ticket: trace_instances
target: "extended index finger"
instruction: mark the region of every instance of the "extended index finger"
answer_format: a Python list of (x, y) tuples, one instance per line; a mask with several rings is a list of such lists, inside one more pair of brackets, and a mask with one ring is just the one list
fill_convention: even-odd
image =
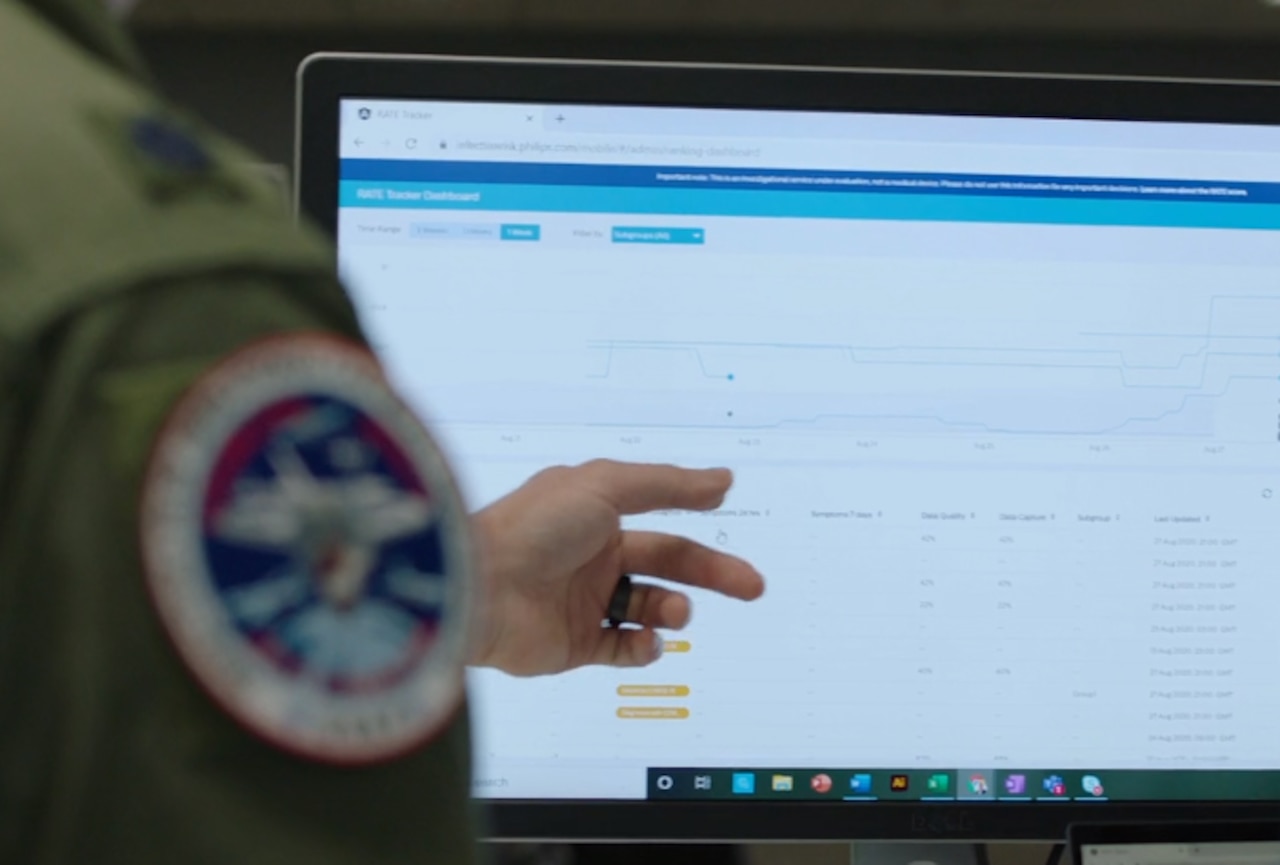
[[(641, 574), (712, 591), (726, 596), (743, 600), (755, 600), (765, 592), (764, 579), (757, 569), (745, 560), (715, 550), (684, 537), (659, 532), (629, 531), (624, 533), (622, 553), (622, 570), (630, 574)], [(658, 627), (671, 627), (664, 623)]]
[(726, 469), (691, 469), (663, 464), (630, 463), (607, 460), (598, 460), (582, 466), (582, 470), (589, 473), (591, 483), (599, 493), (611, 502), (620, 514), (638, 514), (661, 509), (707, 510), (719, 507), (733, 482), (732, 473)]

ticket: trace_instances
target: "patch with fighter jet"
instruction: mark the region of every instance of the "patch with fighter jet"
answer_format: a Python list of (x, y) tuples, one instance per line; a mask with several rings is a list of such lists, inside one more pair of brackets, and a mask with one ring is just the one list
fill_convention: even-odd
[(144, 485), (140, 516), (142, 552), (150, 591), (171, 641), (200, 684), (229, 714), (259, 736), (297, 755), (329, 762), (356, 764), (392, 759), (425, 743), (449, 723), (460, 705), (465, 662), (471, 558), (467, 515), (443, 456), (414, 413), (391, 391), (377, 362), (363, 349), (326, 336), (278, 337), (245, 349), (208, 371), (180, 400), (158, 437)]

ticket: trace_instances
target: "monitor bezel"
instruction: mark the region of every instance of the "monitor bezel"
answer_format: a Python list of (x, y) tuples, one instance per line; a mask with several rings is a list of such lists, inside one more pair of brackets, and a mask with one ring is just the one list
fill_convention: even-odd
[[(337, 224), (340, 103), (347, 99), (527, 102), (535, 104), (667, 106), (1268, 125), (1280, 124), (1280, 82), (888, 70), (394, 55), (320, 54), (307, 58), (298, 70), (295, 139), (296, 205), (300, 213), (333, 237)], [(634, 800), (517, 800), (485, 799), (487, 838), (508, 841), (668, 841), (675, 842), (911, 840), (1063, 841), (1070, 825), (1097, 822), (1137, 824), (1200, 820), (1280, 820), (1280, 802), (1014, 803), (731, 803)]]

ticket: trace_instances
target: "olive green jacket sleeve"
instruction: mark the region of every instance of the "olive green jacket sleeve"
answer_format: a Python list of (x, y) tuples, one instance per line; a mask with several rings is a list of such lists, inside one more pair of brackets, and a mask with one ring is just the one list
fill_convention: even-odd
[(28, 865), (266, 865), (467, 865), (476, 854), (469, 802), (467, 720), (460, 714), (447, 735), (397, 761), (374, 767), (339, 769), (285, 754), (236, 725), (199, 687), (171, 647), (147, 594), (139, 548), (139, 494), (143, 472), (161, 422), (200, 372), (265, 334), (321, 331), (361, 339), (352, 307), (334, 278), (332, 250), (310, 230), (292, 228), (275, 192), (255, 182), (244, 154), (164, 104), (117, 49), (124, 37), (90, 12), (92, 0), (0, 0), (0, 358), (0, 862)]
[(359, 335), (340, 290), (321, 279), (227, 273), (170, 281), (94, 305), (47, 334), (38, 353), (38, 371), (0, 401), (11, 424), (0, 449), (6, 485), (0, 512), (0, 772), (0, 862), (110, 865), (271, 863), (309, 865), (459, 865), (473, 861), (473, 821), (468, 802), (469, 760), (465, 718), (460, 717), (445, 737), (398, 762), (371, 768), (333, 768), (292, 757), (251, 736), (216, 708), (171, 649), (146, 592), (137, 550), (139, 481), (158, 424), (183, 388), (212, 360), (264, 335), (304, 330)]

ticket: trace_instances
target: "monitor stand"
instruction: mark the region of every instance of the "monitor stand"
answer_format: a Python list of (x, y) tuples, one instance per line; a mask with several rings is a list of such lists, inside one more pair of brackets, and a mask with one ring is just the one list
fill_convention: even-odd
[(886, 842), (859, 842), (851, 845), (849, 865), (978, 865), (978, 858), (974, 844), (957, 842), (908, 843)]

